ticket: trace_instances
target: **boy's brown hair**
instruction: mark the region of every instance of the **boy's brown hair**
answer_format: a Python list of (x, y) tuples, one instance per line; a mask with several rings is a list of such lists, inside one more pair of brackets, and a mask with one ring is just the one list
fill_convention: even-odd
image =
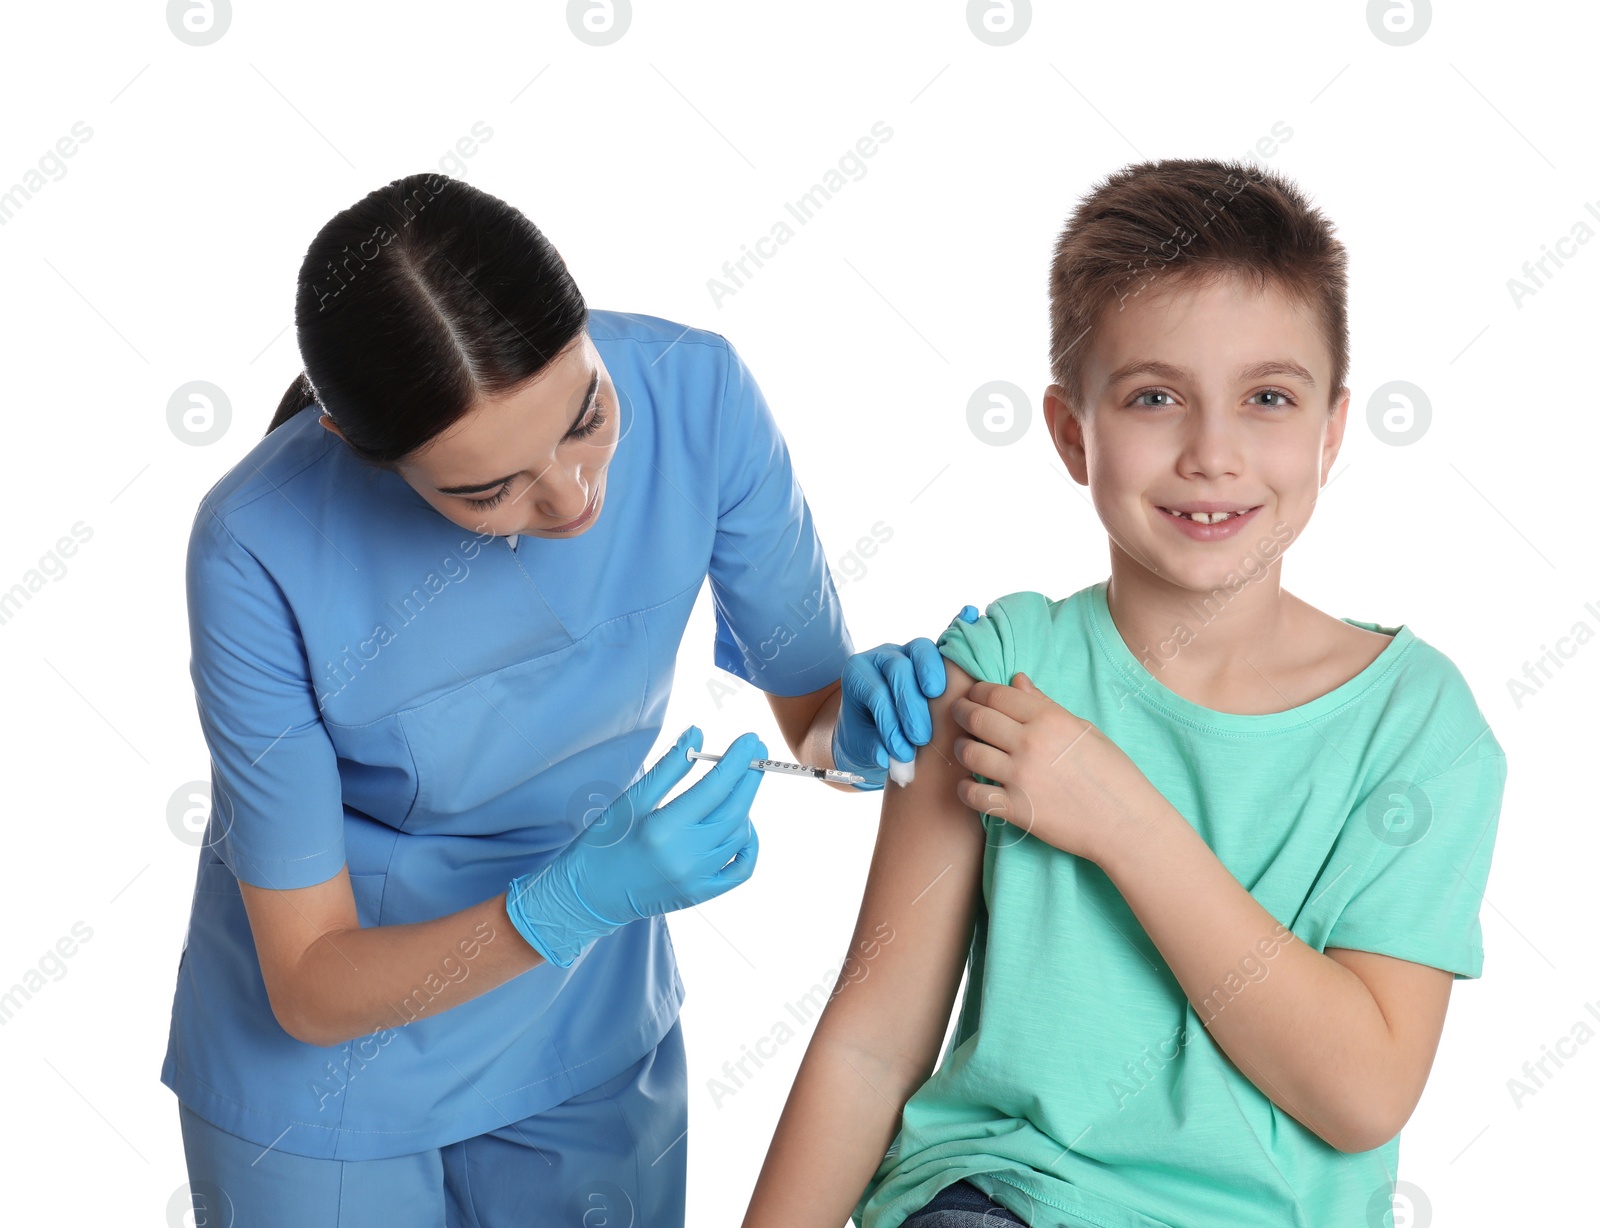
[(1103, 309), (1119, 309), (1140, 292), (1195, 287), (1229, 274), (1242, 275), (1259, 291), (1271, 284), (1312, 312), (1332, 360), (1328, 407), (1332, 408), (1348, 374), (1347, 254), (1328, 221), (1290, 181), (1263, 167), (1234, 160), (1168, 159), (1130, 164), (1109, 176), (1081, 200), (1057, 240), (1049, 275), (1051, 378), (1063, 389), (1074, 417), (1083, 417), (1083, 372), (1088, 346), (1082, 342)]

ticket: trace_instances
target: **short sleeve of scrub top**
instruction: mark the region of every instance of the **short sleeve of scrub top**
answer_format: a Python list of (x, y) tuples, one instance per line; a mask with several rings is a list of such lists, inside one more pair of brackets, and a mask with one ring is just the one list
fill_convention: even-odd
[(789, 696), (818, 689), (840, 676), (832, 639), (806, 633), (811, 623), (837, 607), (837, 597), (801, 488), (795, 480), (787, 447), (765, 400), (744, 362), (731, 349), (722, 398), (721, 441), (718, 456), (718, 530), (709, 571), (716, 611), (715, 664), (769, 692)]
[(716, 608), (714, 663), (774, 694), (797, 695), (829, 685), (854, 650), (812, 518), (774, 418), (745, 364), (722, 336), (643, 314), (591, 310), (587, 329), (614, 383), (620, 426), (596, 523), (572, 539), (477, 535), (444, 518), (400, 477), (362, 462), (307, 409), (259, 441), (201, 500), (187, 559), (192, 681), (212, 769), (212, 808), (179, 969), (162, 1081), (203, 1118), (245, 1139), (315, 1158), (362, 1160), (407, 1154), (505, 1126), (606, 1081), (653, 1047), (674, 1023), (684, 997), (665, 917), (644, 918), (592, 943), (566, 970), (547, 963), (447, 1012), (428, 1009), (445, 979), (470, 974), (470, 958), (449, 959), (397, 1008), (393, 1026), (325, 1048), (294, 1040), (277, 1024), (266, 995), (238, 882), (283, 889), (322, 883), (347, 865), (361, 925), (409, 924), (451, 914), (503, 892), (510, 879), (542, 866), (645, 770), (661, 729), (684, 627), (708, 580)]
[(320, 717), (300, 636), (285, 598), (263, 565), (240, 544), (215, 512), (203, 507), (195, 523), (187, 565), (192, 650), (190, 667), (201, 725), (212, 762), (212, 813), (206, 839), (239, 881), (280, 890), (311, 885), (332, 877), (344, 863), (343, 816), (336, 750)]

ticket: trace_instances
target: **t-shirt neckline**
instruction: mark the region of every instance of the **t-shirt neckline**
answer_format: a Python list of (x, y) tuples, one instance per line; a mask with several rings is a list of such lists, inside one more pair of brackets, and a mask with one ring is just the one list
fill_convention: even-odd
[(1406, 623), (1393, 627), (1342, 617), (1344, 623), (1391, 636), (1391, 641), (1363, 670), (1330, 691), (1296, 707), (1275, 713), (1251, 714), (1221, 712), (1193, 702), (1171, 690), (1152, 674), (1125, 643), (1111, 616), (1107, 597), (1108, 581), (1103, 580), (1091, 587), (1089, 604), (1091, 629), (1101, 651), (1145, 700), (1192, 725), (1233, 732), (1265, 733), (1297, 727), (1351, 702), (1387, 675), (1414, 641), (1414, 634)]

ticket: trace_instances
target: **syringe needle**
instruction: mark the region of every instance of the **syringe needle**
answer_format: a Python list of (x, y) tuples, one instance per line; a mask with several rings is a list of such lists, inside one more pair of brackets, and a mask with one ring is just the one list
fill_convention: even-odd
[[(866, 778), (858, 774), (834, 769), (824, 769), (796, 763), (766, 759), (753, 759), (749, 766), (759, 770), (805, 776), (832, 783), (856, 784), (864, 783)], [(724, 756), (690, 749), (686, 753), (688, 758), (718, 763)]]

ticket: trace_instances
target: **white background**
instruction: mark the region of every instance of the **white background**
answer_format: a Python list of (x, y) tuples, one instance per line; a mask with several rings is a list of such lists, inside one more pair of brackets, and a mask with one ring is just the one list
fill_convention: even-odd
[[(596, 48), (571, 33), (563, 4), (235, 4), (225, 35), (203, 47), (176, 38), (159, 3), (11, 7), (5, 20), (0, 190), (20, 182), (79, 120), (93, 135), (0, 225), (7, 389), (0, 590), (22, 582), (78, 520), (93, 537), (1, 627), (9, 779), (0, 988), (19, 980), (79, 921), (94, 934), (0, 1030), (8, 1125), (8, 1203), (26, 1222), (165, 1224), (185, 1177), (174, 1096), (157, 1080), (198, 852), (166, 823), (173, 791), (209, 773), (189, 679), (183, 560), (196, 501), (258, 438), (299, 363), (291, 320), (295, 275), (307, 241), (330, 216), (392, 177), (440, 168), (516, 204), (556, 242), (592, 307), (645, 312), (724, 333), (750, 364), (784, 429), (859, 648), (938, 633), (957, 610), (1023, 588), (1063, 597), (1109, 573), (1104, 530), (1044, 437), (1038, 397), (1047, 382), (1046, 274), (1053, 240), (1075, 201), (1105, 174), (1141, 157), (1246, 155), (1280, 120), (1293, 134), (1258, 160), (1291, 176), (1334, 221), (1351, 254), (1352, 404), (1346, 444), (1309, 530), (1285, 562), (1284, 586), (1330, 614), (1410, 627), (1460, 666), (1509, 759), (1509, 781), (1483, 913), (1484, 979), (1457, 983), (1430, 1084), (1403, 1137), (1401, 1177), (1423, 1191), (1438, 1225), (1545, 1222), (1561, 1204), (1590, 1207), (1600, 1044), (1583, 1043), (1537, 1094), (1515, 1105), (1506, 1082), (1600, 1009), (1594, 926), (1593, 708), (1600, 647), (1585, 645), (1520, 706), (1507, 682), (1579, 623), (1600, 627), (1593, 507), (1598, 432), (1591, 370), (1600, 243), (1588, 243), (1519, 305), (1507, 283), (1600, 204), (1592, 67), (1597, 20), (1588, 6), (1441, 5), (1421, 39), (1396, 47), (1374, 35), (1360, 4), (1039, 5), (1023, 38), (997, 48), (974, 36), (961, 3), (637, 3), (623, 38)], [(690, 1224), (737, 1224), (806, 1041), (801, 1034), (719, 1107), (706, 1083), (838, 965), (852, 932), (879, 802), (773, 776), (757, 798), (761, 861), (751, 883), (671, 922), (688, 990)], [(661, 747), (692, 721), (712, 750), (751, 727), (781, 756), (783, 739), (754, 689), (717, 701), (708, 592), (685, 635)], [(718, 304), (706, 286), (881, 119), (894, 135), (752, 280)], [(992, 447), (967, 427), (968, 396), (996, 378), (1026, 390), (1033, 424), (1015, 445)], [(1392, 379), (1416, 383), (1432, 403), (1431, 428), (1409, 446), (1387, 445), (1366, 423), (1372, 391)], [(169, 395), (200, 378), (226, 391), (232, 427), (208, 447), (183, 443), (166, 424)], [(893, 536), (852, 580), (839, 562), (880, 519)], [(447, 158), (477, 122), (493, 130), (466, 159)]]

